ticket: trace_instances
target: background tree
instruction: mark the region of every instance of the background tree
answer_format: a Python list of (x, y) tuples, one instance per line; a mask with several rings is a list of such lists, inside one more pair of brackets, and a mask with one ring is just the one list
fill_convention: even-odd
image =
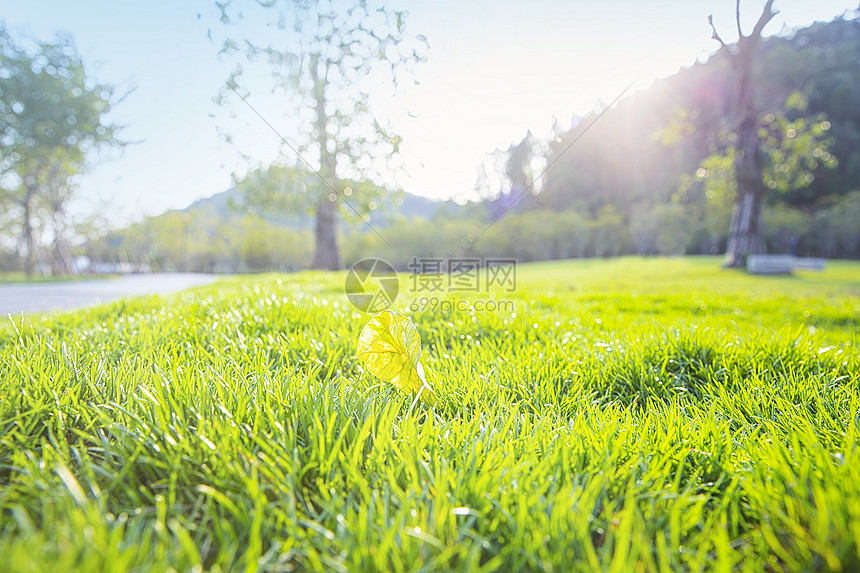
[[(333, 192), (325, 187), (317, 174), (300, 165), (273, 164), (251, 170), (236, 186), (237, 196), (229, 202), (229, 207), (241, 213), (251, 214), (272, 221), (279, 221), (302, 227), (303, 219), (295, 214), (304, 213), (318, 204), (318, 196), (328, 190), (328, 201), (332, 201)], [(402, 196), (402, 192), (381, 187), (368, 180), (338, 179), (342, 187), (341, 195), (342, 201), (338, 202), (341, 216), (349, 220), (360, 220), (377, 225), (376, 219), (385, 212), (388, 200)]]
[(734, 111), (737, 140), (734, 169), (737, 188), (736, 202), (731, 221), (724, 265), (728, 267), (744, 266), (746, 255), (764, 253), (765, 242), (761, 207), (763, 198), (767, 191), (762, 175), (764, 163), (760, 146), (758, 115), (754, 98), (753, 66), (763, 30), (777, 13), (773, 8), (774, 0), (767, 0), (762, 12), (751, 33), (745, 36), (742, 30), (740, 10), (740, 0), (736, 0), (736, 20), (738, 39), (734, 46), (727, 45), (717, 31), (711, 15), (709, 20), (713, 33), (713, 37), (730, 55), (736, 82), (736, 97)]
[(73, 177), (85, 170), (87, 158), (93, 150), (105, 146), (123, 147), (124, 143), (117, 138), (118, 126), (104, 123), (104, 116), (110, 110), (114, 90), (112, 86), (93, 82), (87, 75), (70, 36), (58, 35), (53, 42), (34, 42), (31, 50), (15, 40), (4, 27), (0, 26), (0, 191), (18, 215), (26, 271), (29, 276), (35, 268), (37, 252), (43, 237), (51, 237), (50, 256), (47, 261), (56, 275), (71, 271), (70, 254), (66, 234), (66, 206), (73, 193)]
[(661, 211), (656, 206), (645, 204), (637, 204), (632, 207), (629, 216), (629, 229), (632, 241), (637, 253), (644, 256), (650, 254), (654, 251), (659, 234), (662, 221)]
[[(502, 216), (532, 195), (533, 173), (532, 162), (536, 157), (537, 138), (529, 130), (520, 142), (511, 144), (507, 150), (496, 149), (486, 154), (476, 169), (477, 173), (475, 188), (486, 202), (487, 215), (492, 220)], [(526, 193), (528, 189), (531, 193)]]
[[(773, 191), (782, 194), (807, 188), (815, 181), (815, 173), (838, 166), (837, 158), (830, 152), (834, 140), (829, 136), (831, 124), (822, 113), (807, 117), (808, 105), (805, 97), (799, 92), (794, 92), (788, 97), (780, 110), (757, 117), (757, 145), (760, 194), (757, 207), (758, 219), (756, 233), (762, 233), (761, 240), (766, 241), (764, 226), (764, 194)], [(739, 197), (741, 193), (741, 182), (737, 175), (739, 135), (729, 133), (723, 135), (724, 147), (703, 160), (696, 172), (695, 179), (701, 181), (707, 205), (704, 215), (710, 210), (717, 210), (728, 201), (734, 201), (734, 206), (731, 222), (726, 264), (730, 264), (728, 257), (744, 256), (755, 251), (732, 254), (731, 231), (735, 229), (740, 211), (747, 207), (746, 201), (739, 208)], [(693, 182), (692, 178), (683, 176), (679, 185), (679, 193), (687, 194)], [(762, 244), (758, 252), (764, 252), (766, 244)]]
[[(265, 59), (277, 87), (289, 96), (298, 96), (299, 106), (311, 111), (313, 119), (298, 133), (304, 133), (298, 151), (309, 157), (322, 180), (307, 185), (302, 203), (315, 212), (315, 251), (312, 268), (337, 270), (342, 265), (337, 235), (337, 200), (351, 203), (342, 183), (344, 179), (359, 180), (381, 178), (394, 168), (393, 158), (399, 151), (400, 139), (388, 126), (373, 115), (369, 78), (376, 87), (389, 85), (395, 90), (401, 76), (412, 72), (415, 65), (424, 60), (422, 53), (427, 41), (421, 36), (410, 37), (405, 34), (406, 12), (383, 7), (370, 7), (366, 2), (338, 4), (329, 0), (257, 0), (258, 6), (271, 11), (272, 22), (278, 31), (277, 39), (269, 43), (259, 43), (253, 39), (244, 39), (241, 46), (231, 38), (224, 42), (222, 53), (229, 56), (243, 53), (250, 61)], [(217, 100), (223, 103), (228, 91), (242, 89), (247, 74), (242, 64), (238, 64)], [(225, 24), (233, 21), (228, 2), (218, 4)], [(290, 193), (295, 188), (286, 184), (283, 192)]]
[(533, 183), (531, 162), (534, 156), (534, 136), (529, 130), (523, 140), (516, 144), (509, 145), (505, 167), (505, 174), (509, 183), (508, 199), (504, 207), (513, 207), (524, 198), (526, 192)]

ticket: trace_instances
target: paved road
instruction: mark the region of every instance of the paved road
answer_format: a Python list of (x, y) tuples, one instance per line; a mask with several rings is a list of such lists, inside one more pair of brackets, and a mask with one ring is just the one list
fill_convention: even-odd
[(160, 273), (150, 274), (129, 275), (114, 279), (100, 279), (60, 282), (0, 284), (0, 316), (15, 315), (25, 312), (67, 310), (110, 301), (125, 297), (150, 294), (165, 294), (216, 281), (218, 277), (214, 275), (187, 273)]

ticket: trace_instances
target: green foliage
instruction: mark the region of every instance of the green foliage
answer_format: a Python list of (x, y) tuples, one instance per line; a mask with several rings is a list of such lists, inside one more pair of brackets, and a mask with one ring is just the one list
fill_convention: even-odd
[(256, 272), (273, 269), (294, 270), (307, 267), (310, 262), (313, 244), (311, 234), (307, 229), (293, 228), (251, 215), (226, 215), (213, 208), (203, 206), (184, 211), (171, 211), (155, 217), (149, 217), (124, 229), (110, 232), (88, 243), (86, 253), (94, 261), (100, 263), (128, 263), (145, 265), (155, 270), (170, 271), (224, 272)]
[(770, 189), (782, 191), (801, 189), (810, 185), (815, 180), (814, 172), (820, 168), (832, 169), (838, 165), (837, 159), (830, 151), (834, 140), (828, 136), (831, 124), (822, 113), (812, 117), (800, 117), (790, 120), (785, 114), (794, 111), (805, 111), (807, 106), (805, 98), (798, 92), (794, 92), (787, 100), (785, 105), (786, 113), (772, 113), (764, 116), (762, 127), (759, 134), (763, 142), (763, 150), (769, 158), (768, 168), (764, 172), (764, 183)]
[[(786, 100), (782, 111), (763, 115), (758, 133), (761, 140), (761, 150), (766, 159), (762, 173), (763, 182), (768, 189), (784, 192), (805, 188), (813, 183), (816, 171), (823, 168), (832, 169), (838, 165), (837, 158), (829, 151), (834, 141), (827, 135), (832, 125), (822, 113), (812, 117), (799, 116), (789, 120), (789, 114), (795, 115), (806, 110), (806, 100), (800, 92), (794, 92)], [(719, 201), (733, 200), (737, 193), (734, 169), (736, 155), (735, 146), (736, 135), (725, 132), (722, 136), (724, 148), (703, 159), (695, 173), (696, 179), (704, 181), (704, 191), (707, 198)], [(694, 180), (686, 175), (680, 178), (679, 193), (685, 194)]]
[(372, 231), (368, 231), (347, 235), (348, 239), (344, 243), (345, 264), (351, 264), (365, 257), (372, 256), (380, 257), (404, 271), (413, 258), (440, 258), (461, 256), (464, 249), (463, 237), (479, 230), (480, 221), (472, 220), (452, 220), (442, 217), (434, 220), (411, 219), (395, 221), (390, 225), (380, 228), (380, 232), (388, 243), (384, 243), (381, 237)]
[(429, 220), (414, 219), (395, 222), (379, 229), (389, 244), (383, 243), (380, 237), (371, 232), (349, 235), (349, 240), (345, 242), (345, 261), (349, 264), (369, 256), (381, 257), (399, 269), (406, 270), (413, 258), (453, 258), (465, 256), (502, 257), (515, 258), (521, 262), (550, 259), (577, 258), (588, 256), (604, 256), (630, 251), (628, 233), (620, 213), (613, 209), (598, 219), (588, 219), (573, 211), (512, 210), (509, 214), (487, 229), (478, 242), (473, 245), (466, 238), (475, 236), (487, 227), (489, 220), (481, 218), (451, 219), (443, 216)]
[(316, 175), (302, 168), (279, 164), (273, 164), (265, 168), (260, 167), (249, 172), (236, 186), (240, 196), (229, 205), (238, 211), (253, 212), (259, 215), (266, 213), (312, 213), (322, 193), (327, 190), (324, 183), (318, 179)]
[(103, 124), (103, 117), (110, 109), (114, 89), (110, 85), (90, 83), (81, 60), (70, 37), (60, 36), (52, 42), (38, 42), (33, 50), (17, 43), (5, 28), (0, 28), (1, 47), (0, 52), (0, 129), (3, 147), (2, 164), (3, 173), (16, 172), (23, 179), (20, 165), (44, 161), (53, 154), (61, 153), (80, 170), (86, 152), (102, 144), (117, 144), (116, 136), (117, 126)]
[(811, 230), (812, 220), (806, 213), (782, 204), (777, 204), (764, 210), (764, 219), (766, 235), (770, 252), (787, 253), (791, 251), (793, 239), (799, 242), (801, 237), (808, 237)]
[[(717, 202), (724, 205), (731, 205), (737, 193), (736, 182), (734, 177), (735, 151), (734, 146), (729, 146), (721, 153), (714, 153), (703, 160), (695, 173), (695, 180), (703, 182), (703, 191), (707, 200)], [(679, 195), (683, 198), (687, 193), (694, 180), (690, 176), (685, 174), (681, 178), (678, 188)]]
[[(294, 167), (276, 163), (265, 167), (260, 167), (252, 171), (237, 184), (239, 199), (231, 206), (240, 212), (249, 212), (262, 216), (275, 214), (314, 214), (321, 196), (333, 201), (339, 201), (329, 187), (314, 173), (303, 167)], [(348, 220), (360, 220), (369, 221), (373, 213), (403, 194), (400, 192), (386, 189), (366, 180), (346, 180), (340, 182), (342, 188), (339, 192), (344, 200), (339, 202), (340, 215)]]
[(816, 213), (811, 219), (811, 235), (817, 252), (829, 257), (850, 256), (855, 256), (860, 248), (860, 227), (857, 222), (860, 221), (860, 191), (855, 191), (839, 199), (827, 208)]
[(0, 24), (0, 202), (7, 216), (12, 212), (17, 220), (18, 236), (24, 243), (28, 274), (33, 271), (40, 236), (54, 234), (53, 257), (49, 262), (55, 273), (68, 271), (68, 255), (65, 243), (65, 208), (73, 190), (73, 177), (85, 170), (87, 157), (92, 151), (106, 146), (123, 147), (118, 137), (119, 126), (105, 123), (104, 117), (111, 109), (114, 90), (112, 86), (95, 83), (86, 74), (83, 63), (70, 36), (57, 36), (53, 42), (34, 42), (30, 47), (18, 41)]
[(632, 210), (629, 223), (631, 237), (637, 253), (641, 255), (647, 255), (653, 252), (662, 220), (660, 213), (656, 210), (646, 205), (636, 205)]
[(595, 223), (595, 229), (594, 246), (596, 256), (616, 256), (620, 254), (625, 228), (623, 215), (617, 206), (611, 204), (602, 206), (598, 211)]
[(437, 406), (430, 409), (357, 368), (354, 343), (368, 318), (350, 309), (342, 294), (343, 274), (318, 273), (240, 277), (175, 296), (132, 299), (77, 312), (19, 318), (0, 326), (0, 551), (5, 568), (30, 571), (299, 570), (359, 571), (855, 570), (860, 562), (854, 529), (858, 523), (860, 375), (856, 289), (860, 279), (857, 263), (829, 263), (825, 273), (768, 279), (720, 270), (718, 259), (627, 259), (522, 265), (517, 292), (508, 294), (517, 312), (417, 312), (412, 320), (425, 343), (421, 361), (436, 371)]
[(660, 222), (657, 233), (655, 246), (658, 252), (663, 255), (684, 255), (692, 238), (693, 228), (693, 218), (686, 207), (679, 203), (662, 205), (655, 209)]

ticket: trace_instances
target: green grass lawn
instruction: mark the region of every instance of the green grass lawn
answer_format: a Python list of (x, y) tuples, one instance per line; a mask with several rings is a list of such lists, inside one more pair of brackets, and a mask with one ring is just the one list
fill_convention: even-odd
[(69, 279), (59, 279), (51, 277), (47, 277), (40, 275), (33, 275), (28, 277), (24, 272), (0, 272), (0, 284), (13, 283), (27, 283), (34, 282), (32, 283), (54, 282), (62, 280), (71, 280)]
[(90, 275), (81, 275), (54, 277), (50, 276), (34, 275), (28, 277), (24, 272), (0, 272), (0, 285), (5, 284), (32, 283), (67, 282), (71, 281), (92, 280), (107, 280), (117, 278), (117, 275), (110, 274)]
[(4, 321), (0, 339), (0, 569), (27, 571), (105, 570), (386, 571), (481, 571), (858, 570), (860, 566), (860, 263), (829, 262), (825, 272), (773, 278), (720, 270), (717, 258), (626, 259), (521, 265), (516, 292), (472, 294), (465, 301), (513, 303), (502, 311), (410, 309), (422, 294), (402, 293), (395, 306), (415, 322), (423, 341), (422, 361), (439, 398), (432, 409), (368, 375), (352, 357), (368, 315), (356, 312), (342, 294), (344, 273), (240, 277), (177, 295), (134, 299), (76, 312)]

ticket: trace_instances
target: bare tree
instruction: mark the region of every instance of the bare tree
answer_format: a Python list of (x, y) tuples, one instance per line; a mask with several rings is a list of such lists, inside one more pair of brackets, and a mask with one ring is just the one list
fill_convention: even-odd
[(740, 0), (736, 0), (736, 20), (738, 40), (734, 46), (728, 46), (716, 29), (711, 15), (708, 19), (713, 32), (713, 37), (729, 54), (736, 79), (736, 98), (734, 110), (737, 140), (734, 168), (737, 185), (736, 201), (731, 219), (724, 267), (743, 267), (746, 255), (764, 253), (765, 241), (762, 214), (762, 200), (767, 191), (762, 175), (765, 161), (760, 145), (758, 116), (754, 99), (753, 66), (763, 30), (777, 13), (773, 8), (774, 0), (767, 0), (762, 12), (751, 33), (745, 36), (742, 30), (740, 11)]

